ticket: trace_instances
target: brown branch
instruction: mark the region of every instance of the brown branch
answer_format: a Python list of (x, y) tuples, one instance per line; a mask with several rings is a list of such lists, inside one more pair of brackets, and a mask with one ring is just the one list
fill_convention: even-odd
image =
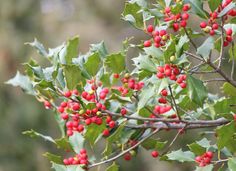
[(171, 86), (169, 85), (168, 87), (170, 92), (171, 98), (175, 107), (176, 113), (178, 117), (179, 120), (181, 120), (181, 117), (179, 112), (178, 109), (174, 96), (172, 90)]

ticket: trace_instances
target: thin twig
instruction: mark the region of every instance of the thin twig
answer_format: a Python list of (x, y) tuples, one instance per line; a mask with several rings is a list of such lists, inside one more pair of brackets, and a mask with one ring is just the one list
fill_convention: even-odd
[(107, 163), (114, 161), (120, 157), (121, 157), (130, 151), (136, 148), (137, 147), (146, 140), (155, 134), (160, 130), (158, 129), (155, 130), (151, 133), (142, 139), (137, 143), (131, 147), (123, 151), (117, 155), (109, 159), (96, 163), (89, 165), (88, 168), (90, 168), (101, 165)]
[(204, 82), (216, 82), (221, 81), (225, 82), (225, 79), (221, 78), (216, 78), (212, 79), (202, 81)]
[(198, 56), (194, 54), (190, 53), (186, 51), (184, 53), (189, 56), (194, 58), (195, 59), (199, 60), (203, 62), (205, 62), (203, 58), (201, 58)]
[(188, 38), (193, 46), (195, 50), (196, 52), (197, 50), (197, 46), (196, 45), (191, 38), (186, 28), (184, 28), (184, 30)]
[(168, 86), (170, 93), (171, 97), (175, 107), (176, 113), (178, 117), (179, 120), (181, 120), (181, 117), (179, 112), (178, 109), (174, 96), (172, 90), (171, 86), (170, 85)]

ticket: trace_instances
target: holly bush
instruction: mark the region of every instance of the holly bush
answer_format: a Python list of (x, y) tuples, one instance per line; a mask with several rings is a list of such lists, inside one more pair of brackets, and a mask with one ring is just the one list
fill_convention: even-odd
[[(6, 83), (21, 87), (25, 93), (32, 95), (48, 109), (53, 112), (61, 133), (61, 137), (54, 139), (31, 130), (22, 133), (34, 137), (40, 137), (48, 141), (67, 153), (62, 157), (48, 152), (44, 154), (51, 162), (53, 168), (57, 171), (73, 171), (86, 170), (104, 164), (109, 164), (107, 171), (115, 171), (120, 170), (116, 160), (122, 157), (126, 160), (130, 160), (137, 155), (142, 148), (150, 151), (150, 156), (165, 161), (192, 162), (196, 164), (196, 170), (235, 170), (236, 166), (236, 113), (236, 82), (234, 78), (236, 51), (233, 37), (236, 32), (236, 4), (231, 0), (184, 0), (159, 0), (155, 2), (150, 2), (143, 0), (130, 0), (125, 3), (122, 19), (129, 22), (133, 26), (146, 34), (147, 39), (137, 44), (132, 44), (130, 39), (123, 40), (123, 47), (120, 52), (109, 53), (103, 42), (91, 45), (89, 50), (86, 54), (78, 53), (79, 37), (75, 37), (53, 49), (47, 49), (35, 39), (33, 43), (27, 43), (36, 49), (48, 62), (46, 67), (40, 66), (37, 61), (31, 59), (28, 63), (24, 63), (25, 69), (24, 75), (19, 72)], [(199, 134), (195, 133), (195, 140), (189, 144), (183, 143), (182, 149), (173, 149), (173, 144), (177, 141), (179, 136), (183, 136), (197, 128)], [(134, 66), (132, 70), (127, 68), (126, 63), (127, 52), (132, 49), (140, 54), (132, 59)], [(219, 95), (212, 93), (209, 84), (222, 81), (222, 87), (218, 87)], [(161, 132), (169, 133), (167, 131), (176, 131), (175, 135), (170, 141), (161, 136)], [(223, 62), (227, 62), (228, 70), (224, 71), (222, 67)], [(188, 23), (191, 18), (198, 25), (192, 26)]]

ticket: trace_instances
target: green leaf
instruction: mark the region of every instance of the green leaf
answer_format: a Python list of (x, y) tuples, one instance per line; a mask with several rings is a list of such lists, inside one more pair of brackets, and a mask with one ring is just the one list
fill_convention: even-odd
[(231, 152), (235, 152), (236, 150), (236, 145), (235, 147), (236, 141), (235, 136), (236, 128), (236, 124), (233, 120), (230, 124), (225, 125), (218, 128), (217, 129), (216, 131), (217, 135), (217, 145), (219, 149), (221, 149), (225, 147), (229, 149)]
[(190, 150), (194, 153), (198, 155), (201, 155), (206, 152), (206, 148), (207, 150), (210, 146), (210, 142), (205, 138), (204, 138), (200, 141), (198, 141), (189, 145), (188, 146)]
[(85, 68), (89, 75), (94, 76), (95, 76), (100, 68), (101, 64), (101, 61), (98, 53), (95, 53), (93, 54), (87, 58), (87, 60), (84, 64), (84, 68)]
[(213, 12), (217, 9), (222, 2), (222, 0), (209, 0), (209, 2), (208, 3), (211, 10)]
[(223, 114), (228, 114), (233, 111), (234, 112), (236, 112), (236, 111), (235, 107), (232, 107), (229, 105), (236, 104), (236, 97), (234, 96), (235, 97), (228, 98), (224, 98), (217, 100), (213, 106), (215, 111), (217, 114), (217, 115), (221, 116)]
[(161, 141), (151, 138), (150, 138), (146, 140), (140, 145), (147, 150), (155, 149), (158, 150), (162, 150), (165, 146), (167, 142), (168, 141), (162, 142)]
[(48, 152), (44, 153), (43, 156), (45, 156), (49, 161), (59, 164), (63, 164), (62, 157), (60, 156), (55, 155)]
[(152, 57), (160, 60), (163, 56), (163, 52), (158, 48), (154, 47), (156, 46), (153, 46), (149, 47), (143, 48), (146, 54)]
[(80, 70), (79, 66), (73, 65), (65, 65), (63, 69), (64, 69), (64, 74), (66, 82), (67, 87), (69, 90), (73, 90), (78, 84), (82, 82), (83, 78), (81, 74), (81, 70)]
[(52, 163), (52, 168), (56, 171), (67, 171), (67, 169), (65, 165), (57, 164), (53, 162)]
[(67, 150), (72, 151), (72, 148), (67, 138), (63, 137), (64, 138), (56, 139), (55, 138), (55, 142), (58, 148), (61, 148), (67, 151)]
[(125, 56), (121, 53), (115, 53), (117, 54), (112, 54), (106, 57), (105, 64), (107, 66), (115, 73), (119, 73), (123, 71), (123, 69), (124, 71), (126, 66), (125, 61)]
[(218, 15), (218, 17), (221, 17), (228, 13), (228, 12), (236, 6), (234, 2), (232, 2), (226, 6)]
[(228, 162), (228, 167), (230, 171), (236, 171), (236, 158), (230, 158)]
[(9, 84), (11, 84), (13, 86), (17, 86), (21, 87), (24, 92), (28, 94), (35, 95), (35, 93), (33, 89), (33, 86), (30, 80), (27, 76), (20, 74), (20, 73), (18, 70), (17, 73), (15, 77), (11, 79), (4, 83)]
[(214, 47), (214, 38), (212, 37), (208, 37), (210, 38), (207, 38), (204, 42), (197, 50), (197, 54), (198, 54), (204, 58), (206, 60), (208, 59), (211, 51)]
[(201, 80), (195, 78), (190, 75), (187, 78), (187, 89), (188, 95), (192, 101), (201, 106), (203, 106), (203, 103), (204, 101), (207, 97), (207, 93), (206, 88)]
[(227, 82), (226, 81), (223, 85), (222, 90), (223, 88), (224, 93), (228, 95), (228, 96), (235, 97), (236, 97), (236, 88)]
[(85, 139), (89, 141), (92, 146), (96, 143), (99, 138), (99, 137), (103, 131), (106, 127), (105, 123), (101, 124), (103, 125), (91, 124), (87, 127), (85, 135)]
[(119, 167), (114, 161), (113, 164), (106, 169), (106, 171), (119, 171)]
[(203, 1), (201, 0), (186, 0), (186, 3), (190, 3), (191, 5), (191, 11), (196, 14), (200, 17), (204, 19), (207, 19), (208, 17), (206, 13), (203, 8)]
[(44, 47), (43, 44), (41, 44), (35, 37), (34, 42), (28, 42), (24, 44), (29, 45), (35, 48), (36, 50), (37, 48), (38, 53), (44, 57), (47, 57), (48, 55), (48, 53)]
[(91, 45), (90, 50), (90, 51), (96, 53), (94, 52), (98, 52), (101, 58), (105, 58), (108, 54), (107, 50), (105, 46), (104, 41), (100, 41), (102, 42), (95, 44), (91, 44), (90, 47)]
[(204, 167), (197, 167), (195, 171), (212, 171), (214, 167), (211, 163), (210, 165), (208, 165)]
[(156, 72), (156, 67), (155, 65), (148, 55), (143, 55), (139, 54), (139, 56), (135, 58), (131, 59), (133, 60), (135, 65), (138, 69), (142, 69), (152, 72)]
[(72, 146), (73, 150), (78, 154), (82, 148), (83, 148), (85, 139), (84, 138), (80, 133), (76, 132), (75, 131), (73, 135), (69, 137), (69, 141)]
[(152, 97), (156, 94), (155, 91), (155, 87), (153, 86), (149, 86), (146, 88), (144, 88), (140, 94), (139, 99), (140, 99), (138, 103), (138, 107), (137, 109), (138, 111), (144, 107), (150, 99)]
[(22, 132), (23, 135), (26, 135), (32, 137), (30, 138), (35, 138), (39, 137), (44, 139), (45, 141), (49, 141), (53, 143), (56, 143), (52, 137), (48, 136), (46, 136), (37, 132), (32, 129), (27, 131)]
[(122, 19), (129, 22), (130, 23), (134, 26), (139, 29), (143, 29), (144, 25), (143, 19), (143, 15), (144, 14), (140, 13), (141, 8), (137, 3), (127, 2), (126, 1), (124, 10), (122, 14)]
[(61, 50), (59, 53), (60, 62), (63, 64), (72, 64), (72, 59), (77, 57), (78, 55), (78, 49), (79, 41), (79, 37), (75, 37), (67, 41), (66, 45)]
[(189, 151), (183, 152), (181, 149), (177, 151), (172, 151), (171, 153), (167, 154), (167, 156), (169, 160), (173, 160), (181, 162), (190, 161), (196, 161), (194, 160), (195, 156), (192, 152)]

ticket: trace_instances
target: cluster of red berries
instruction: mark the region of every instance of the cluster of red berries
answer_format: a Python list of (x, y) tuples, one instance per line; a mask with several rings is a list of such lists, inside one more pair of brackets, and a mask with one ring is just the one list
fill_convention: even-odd
[(158, 48), (164, 46), (165, 46), (165, 45), (167, 41), (168, 39), (169, 41), (169, 35), (168, 35), (166, 30), (163, 29), (158, 31), (156, 30), (155, 29), (153, 25), (148, 25), (147, 30), (146, 30), (149, 34), (150, 35), (152, 36), (152, 39), (144, 41), (144, 47), (148, 47), (152, 46), (153, 42), (154, 44), (154, 46)]
[(169, 22), (171, 21), (173, 22), (172, 26), (174, 31), (176, 32), (179, 31), (180, 27), (184, 27), (183, 28), (187, 26), (187, 22), (189, 18), (189, 14), (186, 12), (189, 11), (191, 7), (190, 4), (184, 4), (183, 8), (182, 9), (183, 13), (180, 13), (176, 14), (172, 13), (171, 9), (170, 7), (166, 7), (164, 11), (165, 16), (164, 20), (165, 22)]
[[(202, 28), (205, 33), (209, 33), (212, 36), (214, 36), (216, 32), (219, 28), (220, 27), (218, 23), (217, 22), (218, 16), (220, 12), (232, 2), (232, 0), (226, 0), (224, 3), (219, 6), (217, 10), (211, 13), (210, 12), (210, 17), (208, 21), (209, 22), (202, 22), (200, 23), (200, 27)], [(232, 34), (232, 29), (227, 29), (229, 30), (225, 30), (226, 35), (225, 36), (224, 46), (228, 46), (229, 43), (232, 42), (233, 39)], [(236, 16), (236, 10), (232, 9), (224, 16), (223, 15), (223, 20), (227, 20), (228, 16)]]
[(198, 165), (201, 167), (207, 166), (206, 165), (210, 164), (213, 157), (213, 152), (209, 151), (200, 156), (197, 156), (195, 159), (196, 162), (200, 164)]
[[(122, 96), (126, 96), (129, 92), (129, 90), (131, 90), (140, 91), (144, 86), (144, 82), (140, 81), (136, 81), (135, 79), (131, 78), (132, 77), (128, 74), (124, 74), (126, 75), (122, 78), (121, 77), (122, 86), (113, 87), (113, 88), (118, 90), (118, 92), (119, 90)], [(118, 76), (117, 78), (119, 78)]]
[(77, 154), (73, 157), (68, 158), (63, 160), (63, 163), (66, 165), (83, 165), (87, 166), (89, 163), (88, 159), (87, 152), (85, 149), (81, 149), (79, 154)]
[(181, 88), (186, 88), (187, 84), (186, 83), (186, 78), (187, 78), (185, 74), (181, 74), (179, 69), (176, 65), (168, 64), (163, 65), (165, 66), (160, 66), (156, 69), (158, 70), (157, 75), (156, 73), (157, 78), (162, 79), (167, 77), (171, 80), (175, 81), (179, 84)]

